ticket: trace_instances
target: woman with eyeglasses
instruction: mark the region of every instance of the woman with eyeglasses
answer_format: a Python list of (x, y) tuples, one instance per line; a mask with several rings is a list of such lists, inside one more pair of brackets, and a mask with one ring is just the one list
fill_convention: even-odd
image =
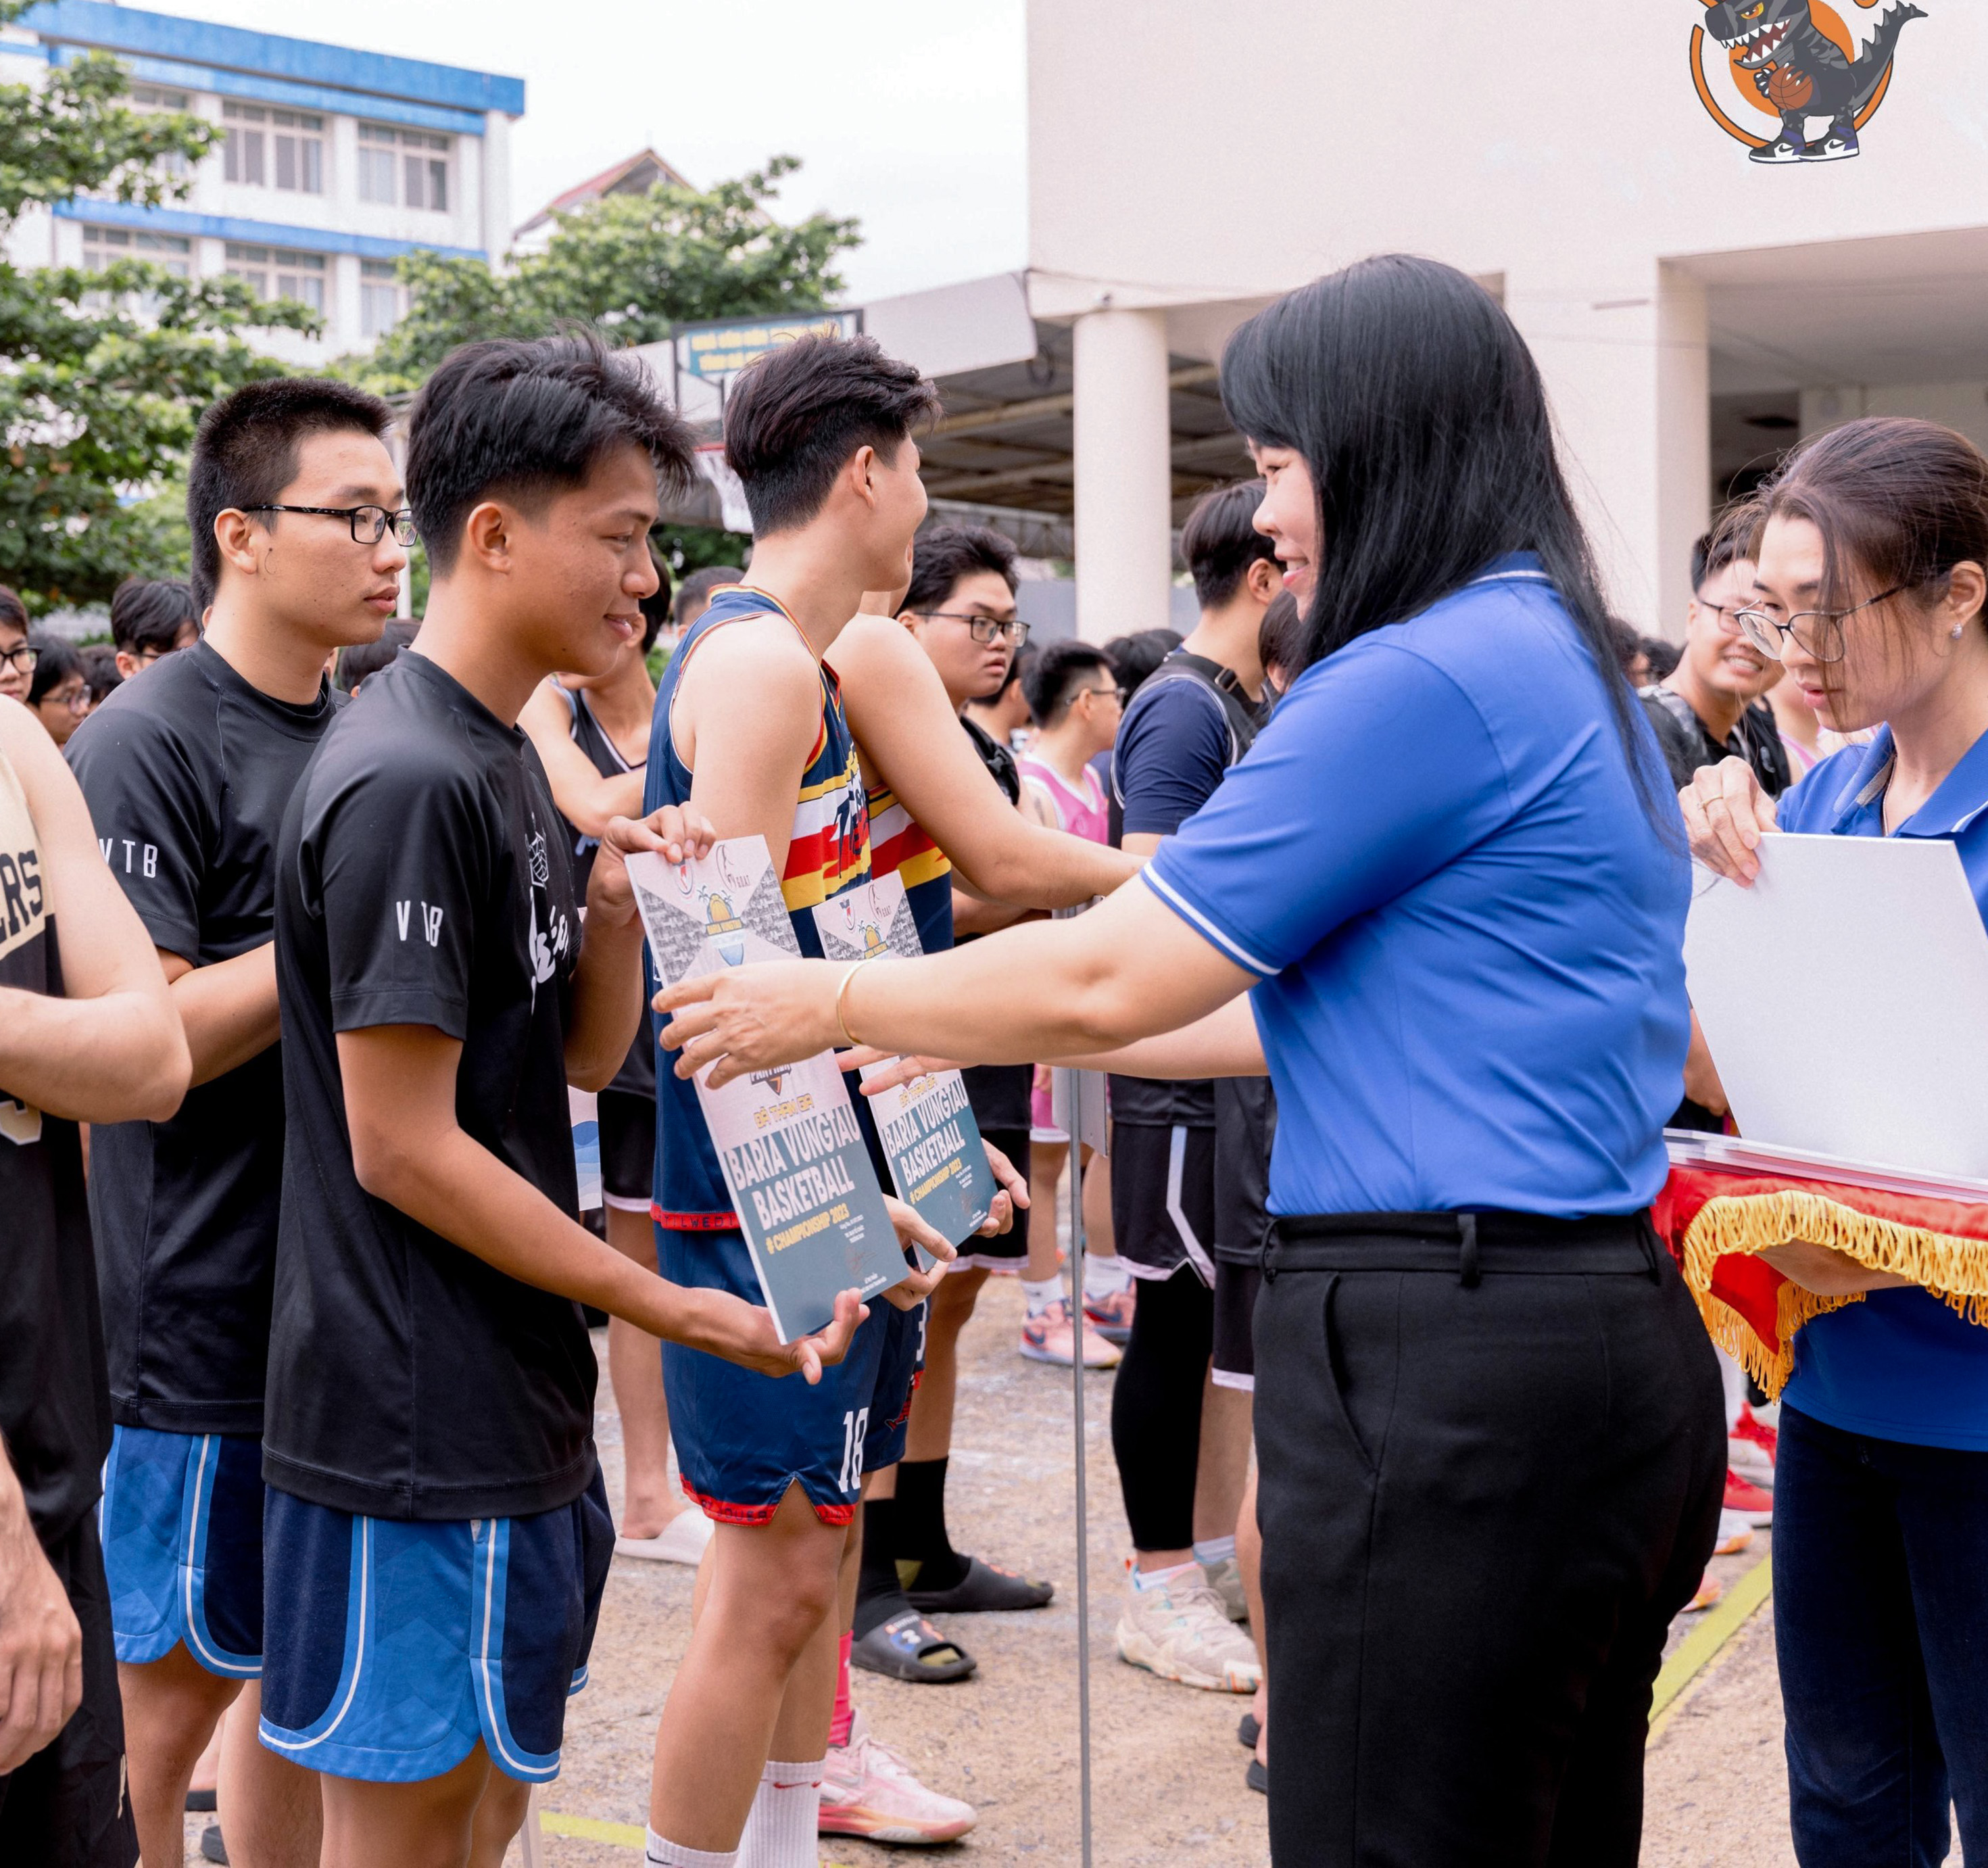
[(90, 693), (79, 653), (65, 638), (37, 631), (28, 638), (36, 655), (30, 682), (27, 704), (59, 747), (65, 746), (90, 708)]
[(1668, 1623), (1696, 1588), (1716, 1531), (1726, 1460), (1720, 1382), (1709, 1340), (1647, 1211), (1668, 1173), (1662, 1124), (1678, 1102), (1688, 1036), (1682, 943), (1691, 883), (1666, 772), (1631, 689), (1563, 475), (1537, 367), (1496, 300), (1456, 269), (1398, 255), (1367, 261), (1290, 294), (1239, 328), (1222, 360), (1223, 401), (1267, 483), (1257, 518), (1307, 615), (1297, 677), (1247, 754), (1140, 873), (1087, 915), (1012, 929), (953, 953), (864, 969), (782, 963), (739, 969), (658, 995), (681, 1074), (713, 1064), (712, 1081), (849, 1043), (990, 1061), (1046, 1057), (1151, 1076), (1270, 1075), (1279, 1100), (1263, 1285), (1255, 1315), (1256, 1409), (1270, 1714), (1270, 1830), (1274, 1860), (1293, 1868), (1374, 1868), (1382, 1863), (1511, 1868), (1635, 1868), (1647, 1718)]
[(39, 650), (29, 641), (29, 628), (26, 611), (17, 594), (8, 587), (0, 586), (0, 695), (26, 704)]
[[(1800, 1243), (1771, 1254), (1777, 1267), (1805, 1286), (1861, 1299), (1814, 1320), (1795, 1338), (1795, 1372), (1783, 1395), (1775, 1484), (1774, 1600), (1795, 1849), (1804, 1868), (1865, 1862), (1937, 1863), (1948, 1853), (1949, 1801), (1957, 1809), (1965, 1855), (1988, 1860), (1988, 1333), (1923, 1290)], [(1775, 860), (1764, 831), (1938, 838), (1953, 842), (1985, 921), (1988, 904), (1988, 459), (1961, 435), (1928, 422), (1876, 418), (1830, 431), (1799, 451), (1733, 522), (1756, 556), (1756, 596), (1740, 618), (1750, 639), (1781, 664), (1825, 729), (1878, 727), (1871, 742), (1837, 750), (1776, 804), (1737, 759), (1699, 770), (1682, 797), (1695, 854), (1743, 885)], [(1828, 1042), (1827, 947), (1819, 943), (1817, 1040)]]

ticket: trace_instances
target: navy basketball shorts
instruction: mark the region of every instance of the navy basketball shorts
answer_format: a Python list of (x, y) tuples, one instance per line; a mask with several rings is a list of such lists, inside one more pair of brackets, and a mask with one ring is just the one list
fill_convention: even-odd
[[(667, 1341), (661, 1346), (665, 1393), (683, 1487), (715, 1522), (750, 1526), (769, 1521), (791, 1486), (797, 1482), (818, 1518), (830, 1525), (850, 1523), (857, 1501), (880, 1380), (895, 1318), (908, 1316), (879, 1297), (852, 1341), (847, 1355), (812, 1387), (799, 1376), (769, 1377), (711, 1355)], [(743, 1236), (736, 1230), (688, 1230), (657, 1226), (658, 1268), (664, 1278), (688, 1288), (722, 1289), (756, 1305), (763, 1301)], [(891, 1416), (907, 1409), (908, 1393), (886, 1398)], [(914, 1328), (914, 1350), (923, 1332)]]
[(260, 1737), (265, 1745), (302, 1766), (336, 1776), (384, 1783), (425, 1781), (452, 1770), (481, 1740), (496, 1768), (515, 1779), (536, 1783), (558, 1775), (566, 1700), (582, 1688), (615, 1536), (600, 1472), (570, 1504), (528, 1516), (448, 1522), (361, 1517), (269, 1490), (264, 1543), (269, 1588)]
[(896, 1464), (904, 1457), (913, 1398), (924, 1371), (929, 1306), (925, 1302), (907, 1311), (881, 1300), (873, 1305), (869, 1326), (881, 1322), (886, 1332), (863, 1446), (863, 1472), (874, 1472)]
[(259, 1436), (189, 1435), (117, 1426), (104, 1468), (100, 1525), (117, 1660), (132, 1665), (157, 1662), (181, 1643), (207, 1671), (227, 1678), (255, 1678), (262, 1669), (264, 1491)]

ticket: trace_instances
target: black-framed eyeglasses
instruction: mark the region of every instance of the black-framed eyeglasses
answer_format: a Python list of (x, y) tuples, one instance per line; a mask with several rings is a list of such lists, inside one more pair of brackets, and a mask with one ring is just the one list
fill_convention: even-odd
[(1799, 612), (1783, 621), (1761, 608), (1749, 607), (1739, 611), (1736, 621), (1746, 640), (1760, 652), (1777, 662), (1782, 661), (1788, 638), (1818, 663), (1831, 664), (1841, 661), (1846, 651), (1842, 624), (1847, 618), (1902, 593), (1909, 586), (1902, 583), (1844, 610)]
[(1101, 687), (1086, 687), (1071, 697), (1073, 700), (1086, 696), (1097, 698), (1107, 697), (1114, 698), (1122, 707), (1125, 699), (1125, 691), (1121, 687), (1113, 685)]
[(38, 646), (23, 642), (9, 649), (0, 649), (0, 664), (9, 665), (18, 674), (31, 675), (38, 663), (40, 651)]
[(1711, 612), (1716, 618), (1718, 628), (1723, 634), (1729, 636), (1742, 634), (1743, 627), (1740, 619), (1746, 605), (1714, 605), (1699, 598), (1698, 607)]
[(268, 512), (336, 517), (347, 519), (353, 542), (363, 545), (377, 544), (391, 527), (396, 543), (404, 546), (412, 545), (419, 536), (410, 510), (404, 508), (394, 512), (376, 505), (362, 505), (344, 509), (277, 503), (266, 503), (238, 508), (243, 512)]
[(1031, 625), (1016, 618), (999, 619), (964, 613), (928, 612), (925, 614), (935, 620), (955, 620), (967, 624), (974, 641), (986, 645), (1004, 638), (1018, 648), (1027, 642)]

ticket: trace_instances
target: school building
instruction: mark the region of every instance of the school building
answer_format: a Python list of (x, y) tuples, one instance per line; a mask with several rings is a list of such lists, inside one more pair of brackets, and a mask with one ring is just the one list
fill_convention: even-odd
[(1406, 250), (1454, 263), (1501, 298), (1538, 357), (1616, 607), (1643, 630), (1681, 630), (1691, 543), (1717, 506), (1807, 432), (1864, 412), (1925, 415), (1988, 439), (1988, 8), (1959, 1), (1658, 0), (1568, 12), (1480, 5), (1421, 8), (1254, 0), (1214, 9), (1195, 0), (1030, 0), (1028, 13), (1030, 226), (1026, 302), (1039, 342), (1010, 334), (1002, 365), (949, 377), (931, 490), (1042, 523), (1073, 519), (1078, 628), (1099, 639), (1166, 616), (1172, 533), (1196, 493), (1239, 459), (1215, 401), (1214, 364), (1236, 323), (1276, 295), (1371, 252)]
[(223, 126), (225, 142), (198, 166), (188, 195), (159, 208), (83, 197), (20, 217), (10, 245), (16, 263), (100, 266), (120, 257), (150, 259), (182, 276), (238, 276), (263, 296), (298, 299), (324, 315), (320, 339), (283, 331), (257, 335), (275, 353), (304, 364), (363, 347), (391, 326), (405, 310), (394, 262), (414, 249), (495, 259), (511, 246), (509, 135), (526, 105), (522, 80), (157, 13), (99, 0), (45, 0), (0, 30), (0, 81), (19, 83), (96, 51), (113, 53), (130, 69), (135, 108), (195, 112)]

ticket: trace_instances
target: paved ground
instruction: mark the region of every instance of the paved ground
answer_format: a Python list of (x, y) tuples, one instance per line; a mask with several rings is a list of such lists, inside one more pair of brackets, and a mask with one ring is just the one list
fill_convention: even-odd
[[(857, 1694), (876, 1729), (902, 1746), (929, 1782), (978, 1805), (981, 1827), (962, 1844), (933, 1853), (954, 1863), (1073, 1863), (1078, 1859), (1075, 1583), (1070, 1381), (1067, 1373), (1024, 1362), (1014, 1353), (1021, 1296), (1013, 1280), (994, 1280), (965, 1339), (965, 1372), (952, 1491), (955, 1538), (964, 1547), (1060, 1582), (1056, 1603), (1036, 1614), (958, 1619), (952, 1627), (981, 1661), (975, 1679), (952, 1688), (915, 1688), (859, 1673)], [(1094, 1772), (1094, 1860), (1104, 1868), (1165, 1863), (1188, 1868), (1257, 1868), (1268, 1862), (1263, 1801), (1247, 1790), (1233, 1727), (1247, 1701), (1165, 1684), (1117, 1661), (1111, 1641), (1127, 1542), (1107, 1437), (1111, 1376), (1087, 1377)], [(1755, 1616), (1689, 1690), (1650, 1754), (1645, 1862), (1652, 1868), (1791, 1868), (1770, 1614)], [(571, 1704), (563, 1774), (543, 1801), (549, 1815), (620, 1828), (620, 1836), (546, 1835), (541, 1858), (552, 1868), (631, 1868), (640, 1853), (622, 1839), (643, 1822), (654, 1722), (688, 1632), (691, 1572), (618, 1558), (605, 1601), (589, 1688)], [(620, 1435), (604, 1372), (599, 1435), (611, 1493), (620, 1491)], [(902, 1856), (862, 1844), (823, 1843), (823, 1863), (867, 1868)], [(1766, 1538), (1717, 1568), (1730, 1582), (1765, 1552)]]

